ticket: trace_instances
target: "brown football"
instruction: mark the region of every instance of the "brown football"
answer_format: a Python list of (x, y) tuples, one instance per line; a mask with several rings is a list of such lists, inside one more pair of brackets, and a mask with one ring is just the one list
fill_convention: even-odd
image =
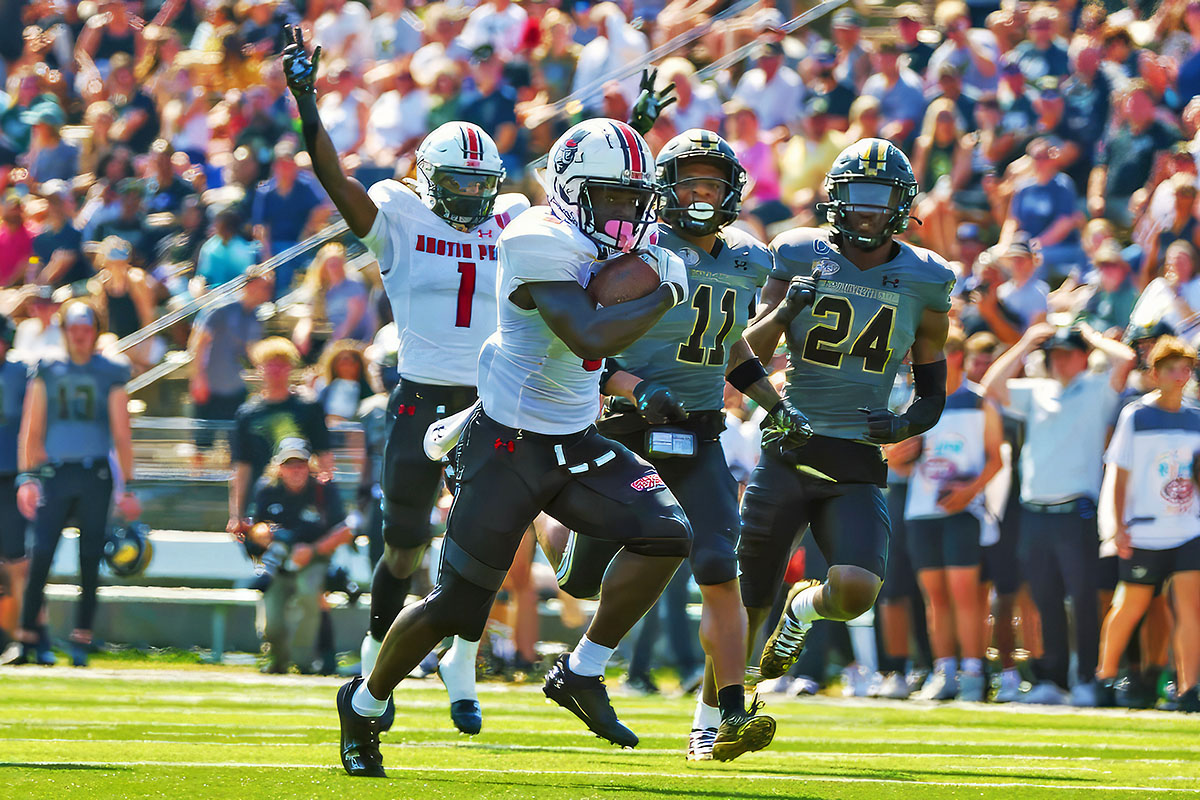
[(588, 296), (600, 306), (609, 306), (641, 298), (653, 292), (660, 285), (661, 280), (655, 267), (645, 260), (650, 255), (633, 252), (622, 254), (606, 261), (591, 279), (587, 287)]

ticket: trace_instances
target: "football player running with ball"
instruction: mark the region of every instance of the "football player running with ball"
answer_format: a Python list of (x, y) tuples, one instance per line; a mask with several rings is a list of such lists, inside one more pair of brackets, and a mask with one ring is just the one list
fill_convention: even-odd
[[(599, 382), (603, 359), (626, 349), (687, 295), (687, 272), (678, 257), (649, 243), (657, 197), (650, 153), (645, 141), (625, 123), (597, 118), (573, 126), (551, 148), (546, 183), (550, 206), (531, 208), (511, 223), (499, 239), (499, 326), (479, 354), (479, 405), (467, 418), (454, 454), (458, 484), (448, 521), (437, 585), (422, 602), (405, 608), (387, 633), (376, 666), (366, 681), (357, 676), (338, 692), (343, 766), (350, 775), (383, 776), (379, 743), (380, 720), (390, 706), (391, 691), (436, 643), (450, 634), (476, 641), (527, 527), (542, 510), (585, 534), (620, 541), (625, 547), (604, 579), (603, 591), (614, 600), (600, 608), (575, 652), (560, 657), (549, 673), (545, 693), (582, 719), (593, 732), (619, 745), (636, 746), (638, 738), (617, 720), (603, 685), (603, 667), (620, 640), (655, 601), (690, 548), (691, 533), (684, 513), (653, 467), (621, 445), (599, 435), (593, 423), (599, 412)], [(661, 280), (647, 296), (598, 309), (583, 287), (611, 254), (645, 249)]]
[[(421, 445), (426, 430), (432, 422), (470, 407), (477, 399), (475, 380), (480, 349), (497, 324), (497, 240), (507, 224), (530, 206), (523, 194), (498, 192), (505, 173), (496, 144), (479, 126), (463, 122), (448, 122), (430, 133), (416, 150), (416, 189), (395, 180), (379, 181), (368, 190), (342, 173), (336, 153), (319, 118), (313, 86), (320, 49), (308, 57), (298, 28), (289, 28), (290, 43), (284, 54), (285, 73), (300, 110), (306, 148), (312, 156), (314, 171), (352, 231), (375, 254), (400, 335), (398, 358), (400, 382), (387, 401), (387, 434), (381, 476), (384, 552), (373, 573), (369, 630), (362, 644), (362, 676), (370, 675), (386, 632), (403, 608), (413, 576), (432, 537), (430, 517), (440, 486), (442, 464), (428, 459)], [(477, 734), (483, 718), (475, 687), (475, 662), (479, 641), (457, 638), (437, 669), (449, 693), (451, 720), (462, 733)], [(382, 728), (391, 726), (390, 714)]]
[[(682, 504), (694, 529), (690, 564), (704, 601), (699, 633), (706, 655), (706, 672), (687, 751), (688, 760), (728, 760), (768, 745), (776, 732), (774, 719), (745, 709), (744, 687), (747, 623), (738, 584), (735, 545), (739, 528), (737, 483), (730, 472), (718, 437), (726, 424), (723, 410), (727, 363), (735, 366), (734, 385), (770, 411), (763, 426), (788, 449), (801, 445), (811, 432), (803, 415), (781, 399), (741, 336), (749, 321), (758, 292), (771, 270), (771, 254), (761, 241), (728, 225), (737, 218), (747, 176), (730, 145), (714, 132), (692, 128), (668, 142), (657, 157), (657, 175), (664, 197), (658, 243), (680, 256), (689, 269), (692, 299), (669, 312), (653, 329), (618, 356), (607, 360), (602, 390), (612, 397), (608, 414), (599, 424), (600, 431), (651, 461)], [(598, 594), (606, 568), (621, 544), (571, 533), (558, 567), (560, 588), (583, 599)]]
[[(830, 566), (825, 581), (801, 581), (792, 588), (779, 623), (763, 649), (759, 664), (763, 679), (781, 676), (796, 662), (809, 629), (815, 619), (852, 620), (872, 608), (883, 579), (890, 523), (881, 489), (888, 475), (880, 447), (926, 432), (938, 421), (946, 400), (946, 362), (943, 354), (954, 275), (941, 257), (892, 238), (906, 229), (917, 185), (907, 156), (885, 139), (863, 139), (841, 151), (824, 181), (829, 200), (824, 206), (831, 229), (796, 229), (780, 235), (771, 244), (776, 266), (763, 291), (763, 311), (743, 336), (761, 362), (767, 364), (784, 336), (789, 356), (786, 397), (809, 418), (815, 434), (804, 446), (781, 454), (766, 448), (744, 495), (738, 552), (742, 595), (753, 635), (761, 627), (778, 592), (794, 538), (809, 525)], [(902, 415), (886, 409), (893, 380), (905, 355), (910, 353), (916, 399)]]

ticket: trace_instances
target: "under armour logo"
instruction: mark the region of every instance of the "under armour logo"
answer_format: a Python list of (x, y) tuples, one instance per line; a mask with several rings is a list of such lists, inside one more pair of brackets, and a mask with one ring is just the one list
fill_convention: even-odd
[(745, 270), (748, 268), (748, 261), (741, 259), (735, 258), (733, 264), (736, 269)]
[(481, 238), (485, 237), (489, 238), (493, 238), (493, 231), (489, 229), (479, 229), (476, 234)]
[(1148, 569), (1143, 566), (1134, 566), (1131, 570), (1132, 577), (1137, 578), (1144, 578), (1148, 573)]
[(895, 288), (899, 287), (900, 283), (898, 278), (894, 278), (890, 276), (885, 275), (882, 279), (882, 286)]
[(511, 440), (507, 442), (497, 437), (494, 444), (494, 449), (499, 450), (505, 449), (511, 453), (515, 451), (515, 443)]

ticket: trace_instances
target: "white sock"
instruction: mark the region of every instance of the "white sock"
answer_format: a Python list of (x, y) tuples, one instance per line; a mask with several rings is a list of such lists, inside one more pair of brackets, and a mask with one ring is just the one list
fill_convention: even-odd
[(693, 719), (692, 729), (701, 729), (718, 728), (721, 721), (720, 711), (718, 707), (710, 706), (699, 700), (697, 703)]
[(962, 658), (960, 665), (961, 671), (966, 674), (974, 676), (983, 674), (983, 661), (979, 658)]
[(825, 584), (820, 584), (801, 591), (793, 600), (790, 607), (792, 616), (805, 627), (809, 626), (814, 620), (822, 618), (815, 608), (814, 604), (815, 598)]
[(953, 675), (956, 669), (956, 659), (953, 657), (939, 658), (934, 660), (934, 672)]
[(368, 632), (365, 636), (360, 649), (361, 663), (361, 674), (364, 679), (368, 678), (377, 660), (382, 644)]
[(568, 665), (571, 672), (581, 676), (590, 677), (602, 676), (609, 660), (615, 651), (615, 649), (596, 644), (585, 635), (580, 641), (569, 657)]
[(438, 664), (438, 673), (447, 690), (451, 703), (463, 700), (478, 700), (475, 667), (479, 641), (471, 642), (456, 636), (450, 649)]
[(363, 680), (352, 697), (352, 707), (355, 712), (364, 717), (377, 717), (382, 716), (387, 706), (387, 700), (378, 700), (369, 691), (366, 680)]

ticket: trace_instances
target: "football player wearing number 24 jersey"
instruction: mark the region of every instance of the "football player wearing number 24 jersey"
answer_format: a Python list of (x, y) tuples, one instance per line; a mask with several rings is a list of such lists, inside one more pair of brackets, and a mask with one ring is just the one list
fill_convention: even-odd
[[(840, 152), (824, 182), (830, 201), (823, 206), (832, 230), (798, 229), (781, 234), (771, 244), (776, 266), (762, 293), (762, 311), (743, 336), (761, 362), (768, 363), (783, 336), (789, 355), (787, 398), (810, 419), (814, 434), (805, 446), (782, 454), (765, 449), (744, 496), (738, 552), (741, 588), (753, 635), (763, 624), (781, 583), (789, 549), (797, 533), (809, 525), (830, 566), (825, 581), (804, 581), (791, 588), (785, 612), (763, 650), (758, 664), (763, 678), (779, 677), (796, 661), (811, 623), (817, 619), (851, 620), (871, 609), (882, 583), (890, 524), (880, 487), (886, 485), (886, 464), (879, 447), (926, 432), (937, 422), (945, 405), (946, 363), (943, 355), (954, 275), (939, 255), (892, 239), (906, 228), (918, 186), (906, 155), (885, 139), (863, 139)], [(910, 352), (916, 399), (904, 414), (895, 414), (885, 407), (896, 371)]]

